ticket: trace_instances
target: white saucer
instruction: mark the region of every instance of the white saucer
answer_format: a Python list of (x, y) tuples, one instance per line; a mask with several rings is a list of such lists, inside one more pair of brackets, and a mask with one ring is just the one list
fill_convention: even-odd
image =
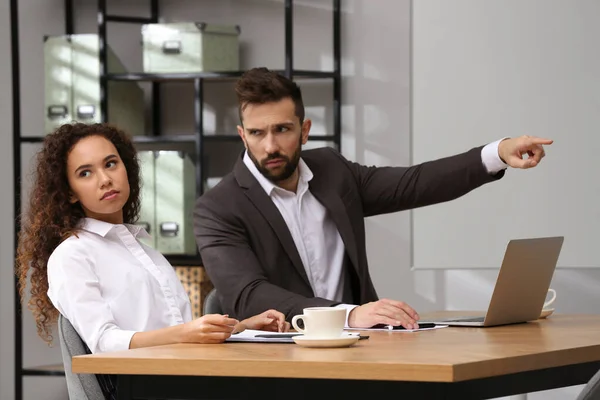
[(359, 334), (354, 334), (345, 332), (342, 336), (338, 337), (330, 338), (312, 338), (304, 336), (296, 336), (292, 337), (295, 343), (299, 345), (304, 347), (321, 348), (331, 348), (348, 347), (352, 345), (357, 342), (360, 338)]
[(550, 309), (543, 309), (541, 313), (539, 318), (542, 319), (544, 319), (551, 315), (554, 311), (556, 309), (552, 308), (548, 308)]

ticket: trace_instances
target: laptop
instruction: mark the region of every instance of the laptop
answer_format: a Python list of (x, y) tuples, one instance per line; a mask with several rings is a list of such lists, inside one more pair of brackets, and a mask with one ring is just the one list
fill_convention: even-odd
[(542, 310), (564, 240), (563, 236), (538, 238), (510, 240), (508, 244), (486, 315), (462, 317), (428, 321), (438, 324), (456, 326), (485, 327), (521, 323), (538, 319)]

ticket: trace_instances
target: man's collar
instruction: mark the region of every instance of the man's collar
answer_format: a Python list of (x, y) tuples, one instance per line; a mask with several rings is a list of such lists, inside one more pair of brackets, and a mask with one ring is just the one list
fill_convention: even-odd
[[(247, 151), (244, 151), (243, 161), (245, 165), (261, 186), (270, 197), (272, 191), (280, 187), (265, 177), (258, 169), (250, 157)], [(300, 177), (299, 175), (299, 179), (307, 183), (313, 178), (313, 174), (302, 158), (300, 158), (298, 165)]]
[(273, 190), (275, 189), (276, 185), (272, 182), (263, 176), (261, 172), (259, 171), (254, 163), (250, 157), (246, 150), (243, 157), (243, 161), (245, 165), (261, 186), (270, 197)]

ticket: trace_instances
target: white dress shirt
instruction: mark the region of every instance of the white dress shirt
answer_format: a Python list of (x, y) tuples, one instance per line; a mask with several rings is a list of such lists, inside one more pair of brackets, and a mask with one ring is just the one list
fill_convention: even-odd
[(84, 218), (77, 236), (70, 236), (58, 246), (49, 258), (47, 269), (49, 285), (48, 296), (60, 313), (69, 320), (93, 353), (127, 350), (132, 337), (136, 332), (154, 330), (191, 321), (192, 316), (189, 298), (173, 268), (159, 252), (142, 243), (136, 239), (150, 236), (142, 227), (126, 224), (112, 224), (89, 218)]
[[(315, 296), (334, 301), (341, 301), (344, 287), (343, 261), (345, 250), (344, 244), (335, 224), (324, 206), (313, 196), (308, 187), (308, 183), (314, 176), (304, 161), (300, 159), (298, 166), (299, 170), (299, 180), (296, 193), (281, 188), (263, 176), (246, 153), (243, 159), (244, 163), (277, 207), (285, 222), (292, 236)], [(481, 155), (483, 164), (488, 172), (493, 175), (508, 166), (498, 156), (498, 145), (502, 139), (483, 147)], [(357, 305), (340, 304), (339, 306), (347, 309), (347, 318), (349, 313)]]
[(299, 165), (299, 179), (296, 193), (281, 188), (263, 176), (246, 153), (243, 161), (274, 203), (285, 221), (294, 241), (315, 296), (335, 301), (342, 301), (344, 284), (342, 270), (345, 251), (344, 244), (336, 226), (325, 207), (313, 196), (309, 189), (309, 182), (314, 176), (304, 161), (300, 158)]

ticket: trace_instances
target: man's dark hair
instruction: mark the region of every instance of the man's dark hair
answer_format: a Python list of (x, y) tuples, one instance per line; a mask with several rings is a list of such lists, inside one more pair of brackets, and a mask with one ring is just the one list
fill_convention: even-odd
[(235, 89), (238, 99), (240, 120), (243, 126), (242, 111), (250, 104), (262, 104), (279, 101), (285, 98), (291, 98), (295, 105), (295, 113), (302, 124), (305, 115), (301, 91), (298, 85), (293, 81), (275, 72), (271, 71), (264, 67), (249, 69), (243, 74), (237, 82)]

